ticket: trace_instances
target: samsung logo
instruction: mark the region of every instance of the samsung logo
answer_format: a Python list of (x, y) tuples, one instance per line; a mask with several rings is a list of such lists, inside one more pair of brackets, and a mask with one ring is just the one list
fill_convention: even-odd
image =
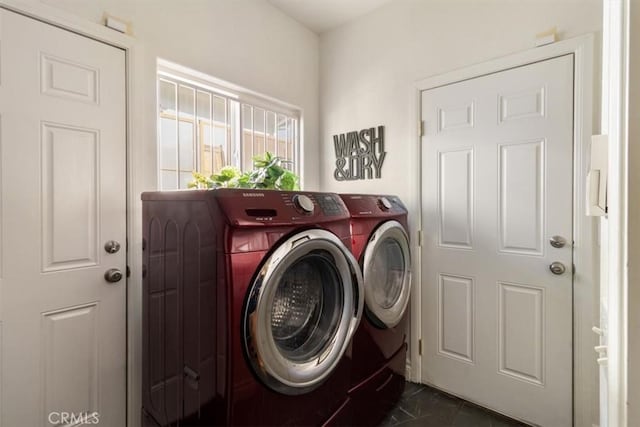
[(243, 197), (265, 197), (265, 194), (263, 193), (242, 193), (243, 195)]

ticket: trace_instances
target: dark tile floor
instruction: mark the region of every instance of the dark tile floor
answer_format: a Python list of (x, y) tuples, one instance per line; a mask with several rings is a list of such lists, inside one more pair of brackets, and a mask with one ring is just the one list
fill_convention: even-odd
[(399, 402), (382, 423), (382, 427), (396, 426), (401, 427), (417, 426), (426, 427), (506, 427), (527, 426), (521, 423), (442, 392), (427, 386), (407, 382), (402, 396)]

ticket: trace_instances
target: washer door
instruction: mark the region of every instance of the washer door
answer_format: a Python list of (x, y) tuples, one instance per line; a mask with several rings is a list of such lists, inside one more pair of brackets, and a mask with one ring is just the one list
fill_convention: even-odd
[(404, 315), (409, 299), (411, 283), (411, 262), (408, 238), (403, 226), (398, 221), (388, 221), (379, 226), (374, 232), (370, 238), (364, 254), (363, 265), (363, 272), (365, 287), (365, 299), (367, 312), (373, 323), (382, 328), (396, 326)]
[(284, 394), (295, 395), (305, 393), (319, 386), (332, 372), (344, 354), (359, 323), (363, 308), (363, 280), (357, 262), (351, 253), (334, 234), (323, 230), (309, 230), (290, 237), (275, 250), (266, 261), (253, 283), (245, 308), (244, 321), (244, 336), (246, 352), (256, 374), (271, 388)]

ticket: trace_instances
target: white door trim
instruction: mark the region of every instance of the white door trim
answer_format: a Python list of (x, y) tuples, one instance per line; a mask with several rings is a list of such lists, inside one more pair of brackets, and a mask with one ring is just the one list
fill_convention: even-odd
[(630, 127), (634, 124), (630, 109), (634, 99), (630, 90), (631, 62), (632, 36), (630, 32), (634, 27), (630, 22), (631, 12), (635, 6), (629, 1), (608, 0), (603, 2), (603, 41), (602, 102), (601, 125), (602, 133), (608, 135), (609, 147), (608, 153), (609, 168), (607, 198), (608, 214), (601, 219), (602, 241), (609, 243), (601, 248), (602, 263), (607, 266), (603, 270), (601, 289), (607, 300), (607, 311), (601, 312), (600, 327), (604, 332), (607, 349), (606, 377), (601, 383), (604, 392), (602, 406), (606, 407), (606, 413), (601, 416), (601, 427), (608, 427), (634, 425), (634, 420), (628, 417), (628, 409), (633, 407), (633, 376), (628, 376), (633, 370), (634, 363), (628, 363), (635, 358), (629, 357), (633, 338), (634, 311), (629, 304), (633, 299), (634, 288), (631, 284), (629, 264), (632, 237), (629, 233), (633, 227), (629, 220), (630, 216), (634, 181), (631, 151), (634, 145), (630, 139)]
[[(414, 116), (419, 124), (421, 117), (420, 99), (422, 91), (568, 54), (574, 54), (574, 240), (574, 260), (575, 268), (573, 300), (574, 304), (573, 328), (574, 332), (574, 369), (573, 376), (574, 426), (591, 426), (598, 420), (597, 409), (596, 366), (594, 353), (595, 337), (591, 329), (597, 320), (596, 306), (599, 269), (597, 252), (596, 223), (593, 218), (585, 216), (585, 184), (592, 127), (593, 104), (594, 34), (587, 34), (582, 36), (517, 53), (417, 81), (414, 86)], [(409, 378), (413, 381), (420, 382), (422, 369), (418, 341), (422, 335), (421, 326), (421, 279), (420, 265), (416, 262), (412, 292), (410, 361)], [(413, 178), (422, 183), (420, 162), (421, 155), (421, 137), (417, 135), (415, 143), (418, 151), (414, 166), (418, 174)], [(414, 243), (415, 259), (421, 259), (420, 248)], [(416, 196), (421, 206), (421, 185)]]
[(127, 281), (127, 426), (136, 427), (140, 425), (141, 391), (141, 344), (139, 340), (141, 327), (142, 251), (142, 212), (139, 194), (143, 191), (144, 171), (140, 165), (144, 164), (144, 159), (149, 157), (143, 145), (133, 141), (144, 141), (144, 118), (141, 112), (145, 110), (139, 88), (144, 87), (142, 55), (142, 50), (139, 42), (133, 38), (59, 9), (37, 2), (31, 2), (27, 0), (0, 0), (0, 8), (16, 12), (105, 43), (123, 49), (126, 55), (127, 119), (127, 247), (127, 264), (130, 269), (130, 276)]

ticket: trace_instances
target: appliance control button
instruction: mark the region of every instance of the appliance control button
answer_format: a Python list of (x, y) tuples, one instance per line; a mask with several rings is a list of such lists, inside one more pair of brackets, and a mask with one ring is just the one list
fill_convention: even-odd
[(312, 213), (314, 210), (314, 206), (313, 202), (308, 196), (304, 195), (296, 195), (293, 199), (295, 206), (303, 211), (303, 212), (308, 213)]
[(387, 210), (391, 209), (392, 205), (390, 201), (387, 198), (383, 197), (379, 199), (379, 203), (382, 210)]

